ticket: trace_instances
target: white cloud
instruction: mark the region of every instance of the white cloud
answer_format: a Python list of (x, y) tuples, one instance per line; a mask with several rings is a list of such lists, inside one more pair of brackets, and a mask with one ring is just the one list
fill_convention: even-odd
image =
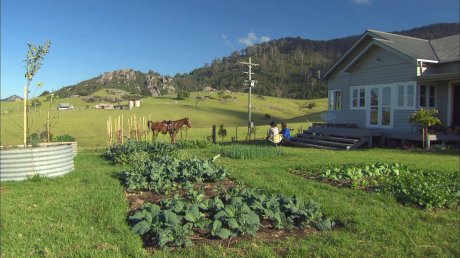
[(266, 42), (270, 41), (270, 38), (268, 36), (264, 36), (260, 37), (260, 42), (263, 42), (261, 43)]
[(238, 41), (239, 43), (247, 46), (251, 46), (255, 44), (269, 41), (271, 39), (267, 36), (261, 36), (259, 39), (256, 34), (251, 32), (252, 33), (248, 33), (247, 37), (243, 38), (239, 38)]
[(221, 39), (223, 40), (225, 44), (231, 48), (233, 51), (234, 49), (234, 48), (233, 44), (229, 41), (227, 36), (224, 34), (220, 34)]
[(369, 5), (371, 4), (371, 0), (351, 0), (351, 2), (356, 4), (363, 5)]

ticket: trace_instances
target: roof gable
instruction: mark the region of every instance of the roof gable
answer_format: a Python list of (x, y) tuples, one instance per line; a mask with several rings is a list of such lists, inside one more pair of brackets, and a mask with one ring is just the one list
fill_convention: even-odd
[(339, 67), (343, 67), (348, 68), (373, 45), (379, 46), (402, 57), (415, 62), (418, 60), (423, 60), (434, 63), (456, 61), (460, 60), (460, 35), (455, 35), (429, 41), (427, 40), (400, 35), (373, 30), (367, 30), (340, 59), (334, 63), (324, 76), (326, 78)]

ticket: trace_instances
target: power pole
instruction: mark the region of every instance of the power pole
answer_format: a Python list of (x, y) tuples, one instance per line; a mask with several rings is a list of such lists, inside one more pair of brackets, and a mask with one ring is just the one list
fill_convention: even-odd
[(250, 139), (251, 134), (253, 126), (251, 115), (252, 103), (252, 97), (251, 95), (252, 91), (252, 87), (254, 87), (256, 82), (255, 80), (252, 80), (252, 75), (256, 73), (252, 73), (252, 67), (257, 66), (259, 66), (259, 64), (252, 63), (251, 58), (250, 56), (249, 58), (249, 62), (240, 62), (240, 64), (247, 65), (248, 67), (248, 72), (243, 72), (247, 74), (248, 74), (248, 81), (245, 81), (245, 86), (249, 86), (248, 105), (248, 139)]

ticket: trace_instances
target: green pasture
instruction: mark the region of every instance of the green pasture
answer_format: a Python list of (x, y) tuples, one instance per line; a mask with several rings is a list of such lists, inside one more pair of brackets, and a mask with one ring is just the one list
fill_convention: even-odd
[[(140, 108), (134, 108), (130, 111), (112, 110), (102, 110), (90, 108), (98, 103), (88, 103), (79, 98), (60, 99), (52, 106), (41, 97), (37, 98), (43, 103), (40, 107), (30, 107), (31, 121), (32, 126), (31, 133), (44, 130), (47, 119), (47, 112), (50, 111), (51, 131), (54, 135), (70, 134), (76, 138), (80, 146), (90, 148), (107, 146), (106, 127), (107, 120), (110, 116), (114, 121), (118, 116), (123, 116), (124, 130), (128, 131), (128, 118), (143, 118), (155, 121), (168, 120), (176, 120), (187, 116), (191, 119), (193, 128), (187, 131), (187, 139), (204, 139), (211, 134), (212, 125), (218, 126), (223, 123), (227, 131), (227, 136), (223, 141), (230, 141), (231, 137), (235, 136), (238, 129), (238, 139), (244, 139), (247, 133), (248, 105), (248, 95), (243, 93), (228, 93), (226, 98), (221, 99), (218, 93), (205, 93), (197, 92), (191, 94), (190, 98), (183, 100), (176, 100), (174, 95), (158, 98), (144, 98)], [(291, 128), (296, 130), (307, 126), (307, 120), (311, 122), (321, 122), (320, 114), (327, 109), (327, 99), (301, 100), (253, 96), (253, 105), (252, 117), (257, 129), (256, 138), (263, 138), (268, 128), (267, 123), (272, 120), (288, 122)], [(22, 127), (23, 121), (22, 102), (1, 102), (1, 145), (7, 145), (22, 144)], [(57, 111), (56, 106), (60, 103), (70, 103), (78, 110), (64, 111)], [(198, 95), (210, 98), (198, 101), (195, 100)], [(167, 136), (162, 135), (158, 138), (162, 141), (168, 140)], [(315, 107), (310, 109), (306, 106), (311, 103), (315, 103)], [(271, 119), (265, 119), (266, 114), (270, 115)], [(181, 136), (185, 139), (185, 131)]]
[[(1, 233), (1, 257), (132, 257), (239, 257), (305, 257), (316, 256), (351, 257), (459, 257), (460, 253), (459, 209), (426, 211), (400, 204), (390, 196), (346, 188), (340, 188), (291, 174), (288, 169), (331, 163), (349, 163), (400, 162), (416, 169), (434, 170), (439, 172), (458, 171), (458, 155), (384, 149), (375, 149), (344, 151), (336, 151), (300, 148), (278, 147), (286, 155), (261, 157), (245, 160), (236, 160), (224, 157), (219, 158), (217, 162), (228, 169), (230, 177), (247, 185), (290, 196), (294, 195), (317, 201), (324, 212), (340, 223), (340, 227), (333, 231), (312, 233), (302, 237), (292, 235), (279, 239), (274, 238), (268, 242), (250, 238), (229, 245), (219, 241), (176, 250), (157, 250), (151, 253), (146, 250), (140, 238), (132, 232), (127, 222), (128, 202), (119, 179), (122, 166), (114, 166), (100, 157), (100, 153), (87, 151), (79, 154), (75, 160), (75, 171), (57, 179), (46, 179), (34, 178), (28, 181), (1, 183), (1, 212), (2, 216)], [(209, 158), (215, 155), (215, 148), (186, 150), (185, 155)]]

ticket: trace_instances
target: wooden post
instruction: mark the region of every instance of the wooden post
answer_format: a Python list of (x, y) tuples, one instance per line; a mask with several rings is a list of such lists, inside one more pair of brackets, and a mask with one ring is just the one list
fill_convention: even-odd
[(235, 141), (238, 141), (238, 127), (237, 126), (235, 127), (236, 131)]
[(23, 129), (24, 133), (23, 137), (24, 135), (23, 141), (24, 139), (24, 146), (27, 146), (27, 118), (27, 108), (28, 90), (27, 85), (25, 85), (24, 88), (24, 115), (24, 121), (23, 125), (24, 127)]
[(124, 118), (122, 113), (121, 120), (121, 142), (123, 145), (124, 138), (123, 140), (124, 136), (124, 127), (123, 123), (125, 122), (123, 122)]
[(216, 125), (213, 125), (212, 128), (212, 140), (215, 145), (216, 143)]
[(50, 142), (50, 113), (48, 110), (47, 119), (47, 142)]

